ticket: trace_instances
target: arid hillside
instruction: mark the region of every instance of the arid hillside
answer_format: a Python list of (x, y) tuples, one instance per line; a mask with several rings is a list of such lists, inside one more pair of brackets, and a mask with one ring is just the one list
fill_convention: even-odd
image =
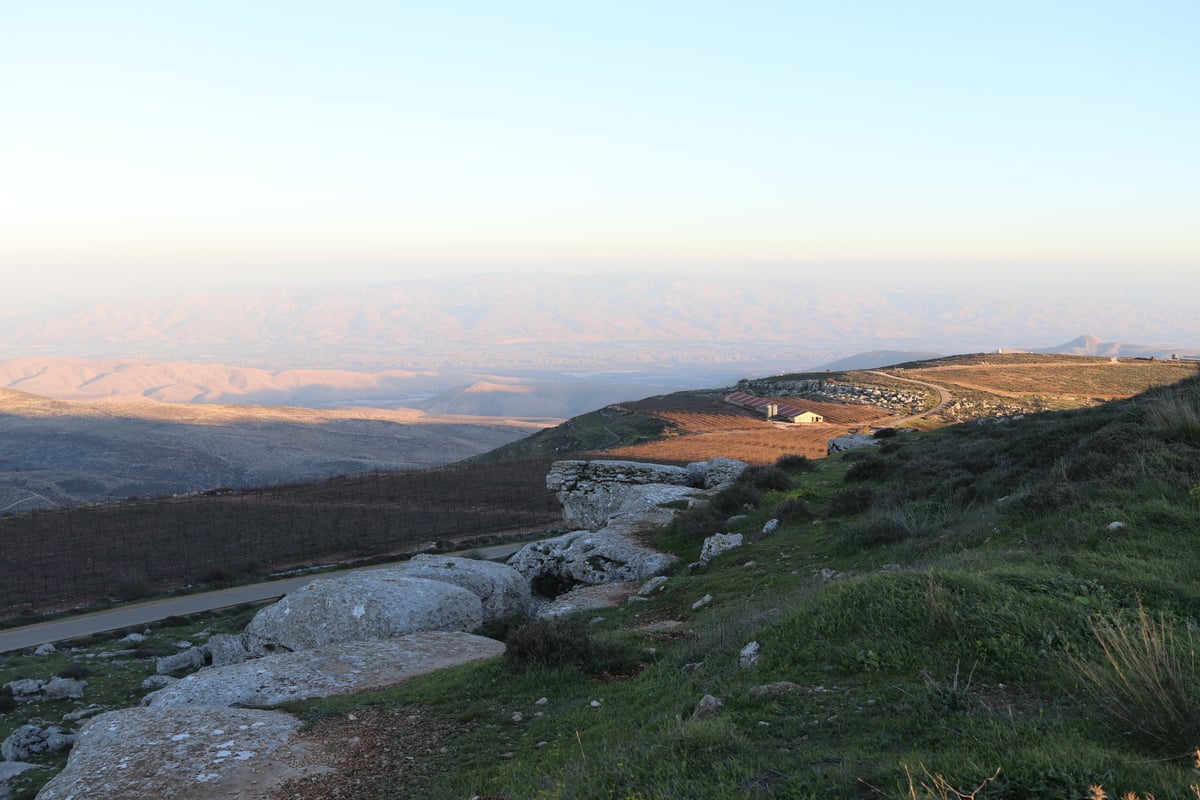
[[(610, 457), (687, 462), (723, 455), (765, 465), (790, 452), (816, 458), (825, 455), (828, 440), (850, 433), (895, 426), (928, 429), (975, 419), (1018, 416), (1040, 411), (1086, 407), (1140, 393), (1149, 388), (1175, 383), (1198, 372), (1195, 361), (1011, 353), (959, 355), (868, 370), (792, 373), (738, 382), (737, 386), (714, 390), (682, 392), (609, 406), (484, 455), (481, 459), (542, 456), (584, 451)], [(823, 423), (803, 425), (772, 421), (722, 401), (734, 388), (822, 415)]]
[(378, 471), (421, 468), (457, 461), (518, 439), (545, 425), (493, 417), (437, 416), (410, 409), (391, 410), (367, 409), (317, 410), (304, 408), (156, 403), (95, 403), (60, 401), (0, 388), (0, 436), (5, 444), (0, 455), (0, 512), (12, 513), (127, 498), (192, 493), (223, 487), (253, 487)]

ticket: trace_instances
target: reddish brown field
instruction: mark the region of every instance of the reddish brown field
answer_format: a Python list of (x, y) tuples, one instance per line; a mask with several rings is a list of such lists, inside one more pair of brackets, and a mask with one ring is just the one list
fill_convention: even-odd
[(671, 434), (661, 440), (608, 450), (605, 456), (643, 460), (690, 462), (716, 457), (730, 457), (756, 464), (772, 463), (783, 455), (798, 454), (812, 458), (825, 456), (827, 440), (860, 428), (885, 425), (895, 417), (870, 406), (814, 402), (782, 397), (779, 401), (821, 414), (826, 418), (825, 424), (799, 425), (767, 421), (756, 413), (724, 403), (719, 397), (694, 395), (683, 397), (661, 397), (624, 405), (631, 410), (656, 416), (671, 424)]

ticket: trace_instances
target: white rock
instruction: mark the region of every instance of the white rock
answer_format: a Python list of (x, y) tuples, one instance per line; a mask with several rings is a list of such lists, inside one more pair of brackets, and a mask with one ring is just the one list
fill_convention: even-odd
[(712, 695), (706, 694), (699, 702), (691, 717), (698, 720), (708, 718), (713, 716), (723, 709), (725, 704), (723, 700)]
[(751, 641), (740, 651), (739, 660), (739, 666), (743, 669), (751, 669), (757, 666), (761, 650), (760, 644), (756, 641)]
[(563, 509), (564, 520), (570, 525), (595, 530), (603, 528), (620, 515), (653, 516), (665, 523), (673, 513), (659, 507), (664, 504), (691, 496), (700, 485), (695, 475), (687, 469), (673, 466), (624, 461), (556, 461), (547, 476), (546, 487), (556, 492)]
[(665, 576), (656, 576), (645, 583), (638, 591), (638, 596), (646, 597), (657, 591), (661, 591), (669, 579)]
[[(64, 770), (40, 791), (39, 800), (155, 800), (168, 797), (189, 800), (224, 797), (266, 797), (284, 782), (331, 771), (329, 758), (312, 744), (297, 737), (300, 720), (278, 712), (244, 709), (202, 708), (160, 709), (131, 708), (106, 713), (89, 720), (81, 730)], [(244, 793), (253, 784), (255, 795)]]
[(238, 664), (201, 670), (145, 697), (142, 704), (153, 707), (204, 706), (270, 706), (289, 701), (347, 694), (385, 687), (426, 672), (501, 655), (505, 649), (503, 643), (487, 638), (459, 632), (423, 632), (381, 641), (345, 643), (290, 653), (283, 652)]
[(449, 583), (471, 591), (481, 600), (484, 621), (502, 619), (528, 614), (531, 602), (529, 583), (521, 573), (509, 565), (475, 559), (421, 554), (414, 557), (403, 566), (403, 573), (412, 577)]
[(48, 655), (56, 652), (55, 644), (47, 642), (39, 646), (34, 650), (34, 654), (40, 656)]
[(1126, 524), (1120, 521), (1114, 521), (1107, 524), (1107, 529), (1111, 531), (1115, 531), (1123, 529), (1126, 527)]
[(251, 653), (270, 652), (280, 649), (298, 651), (343, 642), (380, 640), (422, 631), (468, 631), (479, 627), (483, 619), (481, 602), (474, 593), (452, 584), (409, 577), (400, 569), (359, 570), (337, 578), (313, 581), (258, 612), (245, 630), (247, 648)]
[(739, 533), (718, 533), (706, 538), (703, 543), (700, 558), (702, 564), (707, 564), (719, 555), (743, 545), (743, 535)]
[(675, 556), (654, 550), (638, 542), (631, 531), (621, 526), (611, 526), (603, 531), (595, 532), (582, 530), (528, 544), (510, 558), (508, 563), (517, 570), (530, 582), (541, 576), (549, 576), (578, 583), (591, 584), (631, 581), (643, 581), (666, 570), (678, 560)]
[(692, 609), (696, 610), (707, 605), (713, 601), (713, 598), (711, 594), (705, 594), (702, 598), (692, 604)]

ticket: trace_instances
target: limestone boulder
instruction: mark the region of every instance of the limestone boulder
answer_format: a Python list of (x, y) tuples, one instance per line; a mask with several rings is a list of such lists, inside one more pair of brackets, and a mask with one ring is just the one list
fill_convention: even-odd
[(742, 546), (744, 538), (741, 533), (718, 533), (706, 538), (703, 543), (700, 558), (701, 563), (707, 564), (719, 555)]
[[(548, 489), (555, 491), (562, 506), (564, 519), (568, 525), (595, 530), (603, 528), (618, 516), (642, 515), (661, 508), (663, 504), (691, 496), (697, 487), (693, 473), (682, 467), (625, 461), (586, 461), (573, 460), (554, 462), (545, 482)], [(663, 524), (654, 519), (650, 524)]]
[(749, 466), (746, 462), (729, 458), (713, 458), (703, 462), (696, 462), (688, 465), (687, 469), (693, 477), (694, 485), (710, 490), (721, 487), (736, 480)]
[(197, 669), (205, 665), (205, 653), (200, 647), (189, 647), (177, 653), (159, 658), (156, 663), (156, 672), (161, 675), (165, 675), (179, 671)]
[(837, 437), (827, 441), (827, 454), (832, 455), (839, 452), (870, 447), (878, 447), (883, 441), (867, 434), (850, 434), (845, 436)]
[(421, 554), (411, 558), (404, 567), (404, 574), (416, 578), (443, 582), (458, 586), (474, 593), (481, 602), (484, 621), (524, 615), (530, 610), (531, 594), (528, 582), (520, 572), (506, 564), (467, 558)]
[(508, 563), (521, 573), (531, 584), (538, 578), (550, 578), (569, 583), (600, 584), (630, 581), (642, 581), (666, 571), (678, 560), (675, 556), (657, 551), (640, 543), (629, 528), (611, 526), (601, 531), (582, 530), (528, 544), (510, 558)]
[(5, 761), (27, 761), (33, 757), (61, 752), (70, 748), (76, 740), (75, 732), (56, 725), (44, 727), (34, 724), (27, 724), (16, 728), (0, 745), (0, 753)]
[(143, 705), (158, 708), (186, 706), (271, 706), (290, 701), (354, 693), (386, 687), (428, 671), (503, 655), (505, 644), (491, 639), (462, 632), (423, 632), (381, 641), (344, 643), (312, 650), (278, 653), (238, 664), (203, 669), (143, 698)]
[(245, 709), (207, 708), (131, 708), (101, 714), (84, 724), (64, 770), (39, 792), (37, 800), (66, 800), (70, 798), (94, 800), (209, 800), (222, 797), (266, 798), (285, 781), (331, 772), (330, 757), (298, 737), (299, 719), (279, 712)]
[(616, 607), (627, 601), (632, 596), (636, 596), (637, 582), (623, 582), (598, 585), (581, 585), (557, 597), (541, 606), (534, 615), (540, 618), (558, 617), (578, 611)]
[(483, 624), (482, 602), (473, 592), (450, 583), (411, 577), (401, 568), (356, 571), (336, 578), (313, 581), (258, 612), (245, 629), (247, 650), (256, 655), (282, 650), (307, 650), (341, 642), (380, 640), (422, 631), (470, 631)]
[(216, 667), (241, 663), (252, 656), (246, 645), (245, 639), (242, 635), (218, 634), (209, 638), (207, 642), (200, 648), (204, 656), (204, 663)]

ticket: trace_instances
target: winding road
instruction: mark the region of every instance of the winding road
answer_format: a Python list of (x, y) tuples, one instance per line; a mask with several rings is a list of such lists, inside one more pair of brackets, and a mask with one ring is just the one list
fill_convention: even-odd
[(939, 402), (933, 407), (925, 411), (896, 420), (892, 421), (891, 425), (895, 426), (931, 415), (943, 409), (953, 399), (953, 395), (946, 387), (925, 381), (904, 377), (888, 372), (870, 370), (869, 373), (883, 377), (923, 386), (937, 391), (939, 396)]

